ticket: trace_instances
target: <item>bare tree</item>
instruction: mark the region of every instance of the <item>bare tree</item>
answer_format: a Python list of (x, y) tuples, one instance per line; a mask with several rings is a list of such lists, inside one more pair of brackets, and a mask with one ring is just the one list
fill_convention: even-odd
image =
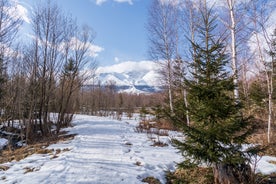
[[(60, 81), (59, 88), (61, 92), (59, 96), (60, 100), (58, 100), (59, 105), (58, 116), (58, 131), (61, 126), (68, 126), (73, 116), (74, 112), (77, 108), (75, 103), (72, 100), (76, 102), (77, 94), (80, 90), (81, 86), (85, 83), (87, 79), (94, 75), (96, 64), (95, 60), (90, 55), (89, 57), (91, 46), (94, 40), (94, 32), (89, 27), (83, 26), (81, 30), (77, 26), (73, 27), (73, 35), (69, 34), (71, 39), (68, 39), (63, 48), (64, 50), (64, 54), (65, 62)], [(89, 74), (82, 69), (89, 64), (90, 72)]]
[(7, 70), (8, 62), (11, 58), (14, 53), (16, 53), (12, 48), (16, 38), (16, 36), (18, 32), (19, 27), (22, 23), (22, 21), (20, 17), (16, 16), (16, 11), (17, 11), (14, 4), (13, 4), (8, 0), (0, 0), (0, 99), (1, 103), (0, 107), (3, 108), (4, 105), (2, 101), (5, 89), (5, 82), (7, 82)]
[(273, 98), (272, 100), (273, 92), (273, 77), (274, 73), (273, 66), (273, 61), (268, 62), (268, 56), (266, 50), (272, 51), (271, 45), (272, 41), (268, 28), (273, 25), (269, 25), (272, 13), (275, 9), (276, 5), (275, 1), (271, 1), (265, 0), (266, 1), (255, 0), (251, 0), (247, 7), (249, 20), (253, 23), (249, 25), (249, 28), (252, 32), (252, 40), (254, 40), (251, 45), (255, 45), (255, 50), (252, 51), (255, 52), (257, 68), (262, 70), (265, 75), (267, 85), (268, 103), (268, 123), (267, 140), (269, 144), (270, 142), (271, 125), (273, 121)]
[(26, 59), (32, 66), (28, 69), (29, 73), (30, 85), (34, 85), (30, 89), (35, 98), (32, 110), (38, 114), (39, 124), (41, 133), (45, 136), (52, 134), (51, 129), (51, 123), (50, 112), (54, 111), (58, 113), (57, 122), (57, 133), (62, 126), (68, 126), (72, 118), (78, 102), (78, 93), (82, 84), (84, 83), (88, 76), (84, 69), (90, 64), (90, 76), (93, 75), (96, 66), (91, 48), (94, 40), (94, 32), (86, 26), (80, 28), (71, 16), (66, 16), (56, 4), (49, 0), (43, 4), (38, 4), (34, 11), (32, 19), (32, 25), (34, 37), (32, 43), (28, 52), (27, 51)]
[[(194, 68), (194, 71), (189, 71), (188, 67), (187, 66), (192, 63), (196, 62), (195, 53), (195, 48), (192, 43), (194, 43), (197, 38), (197, 31), (200, 24), (201, 19), (199, 17), (199, 11), (203, 3), (202, 0), (194, 1), (196, 0), (186, 0), (184, 1), (180, 1), (180, 13), (181, 17), (180, 30), (180, 34), (182, 34), (182, 39), (181, 43), (182, 47), (181, 47), (183, 54), (182, 52), (183, 57), (182, 66), (180, 67), (177, 63), (176, 68), (182, 68), (180, 73), (182, 73), (182, 75), (178, 77), (181, 82), (181, 83), (183, 90), (182, 95), (183, 93), (183, 98), (185, 107), (188, 109), (187, 91), (184, 81), (186, 77), (186, 74), (192, 72), (196, 73), (198, 69)], [(189, 114), (188, 110), (186, 110), (186, 121), (188, 125), (190, 124), (189, 115)]]
[(251, 52), (250, 54), (250, 51), (248, 47), (241, 52), (240, 60), (241, 74), (241, 75), (240, 79), (242, 84), (242, 91), (245, 101), (248, 101), (249, 93), (249, 81), (251, 75), (252, 77), (253, 73), (250, 73), (250, 66), (251, 66), (253, 62), (251, 61), (254, 59)]
[(173, 112), (173, 70), (174, 60), (176, 59), (178, 52), (177, 48), (178, 46), (178, 18), (178, 10), (175, 5), (174, 6), (175, 1), (164, 1), (154, 0), (150, 8), (149, 13), (148, 25), (149, 41), (149, 53), (152, 59), (159, 62), (161, 66), (161, 73), (163, 76), (163, 81), (165, 81), (165, 85), (168, 89), (169, 107), (172, 114)]
[[(246, 72), (245, 71), (247, 63), (244, 62), (249, 61), (250, 56), (252, 55), (247, 55), (247, 58), (243, 57), (245, 56), (240, 54), (243, 52), (244, 53), (248, 51), (248, 46), (247, 45), (250, 33), (246, 30), (246, 26), (250, 23), (249, 22), (245, 20), (246, 12), (244, 8), (245, 7), (247, 7), (248, 2), (244, 2), (237, 0), (227, 0), (227, 4), (226, 7), (228, 11), (228, 16), (225, 16), (229, 19), (227, 20), (223, 20), (223, 18), (220, 19), (224, 24), (229, 33), (229, 43), (231, 59), (232, 74), (235, 87), (233, 93), (234, 91), (234, 96), (237, 102), (240, 101), (239, 86), (239, 66), (241, 66), (241, 69), (244, 75)], [(245, 79), (245, 75), (240, 77), (244, 79)]]
[(0, 0), (0, 51), (1, 57), (6, 51), (6, 53), (10, 53), (10, 51), (8, 50), (12, 49), (11, 47), (15, 39), (18, 32), (19, 27), (23, 22), (21, 18), (17, 16), (15, 5), (10, 2), (12, 1), (6, 0)]
[(60, 68), (60, 63), (58, 63), (59, 51), (59, 47), (63, 40), (63, 29), (64, 18), (62, 15), (61, 11), (56, 4), (52, 4), (51, 1), (46, 1), (48, 2), (44, 5), (39, 4), (34, 10), (32, 21), (32, 25), (34, 33), (35, 41), (34, 47), (35, 60), (37, 68), (39, 85), (39, 103), (38, 108), (40, 128), (43, 135), (47, 135), (51, 134), (50, 127), (49, 112), (52, 98), (54, 94), (55, 83), (54, 79), (57, 72)]

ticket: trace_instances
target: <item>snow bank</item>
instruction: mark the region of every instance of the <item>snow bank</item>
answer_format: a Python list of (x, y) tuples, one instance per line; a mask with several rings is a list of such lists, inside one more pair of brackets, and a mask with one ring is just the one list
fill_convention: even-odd
[(276, 157), (266, 156), (262, 156), (264, 157), (259, 158), (257, 162), (256, 172), (258, 173), (267, 174), (275, 173), (276, 171)]

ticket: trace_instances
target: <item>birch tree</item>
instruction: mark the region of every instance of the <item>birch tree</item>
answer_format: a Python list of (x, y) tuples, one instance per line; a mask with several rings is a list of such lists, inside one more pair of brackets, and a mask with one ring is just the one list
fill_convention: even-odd
[(255, 0), (251, 0), (247, 7), (248, 18), (253, 23), (249, 25), (249, 28), (252, 32), (251, 44), (254, 46), (252, 52), (254, 52), (256, 57), (256, 61), (257, 68), (263, 71), (266, 79), (268, 99), (268, 117), (267, 140), (270, 144), (271, 125), (273, 122), (273, 107), (274, 107), (272, 98), (273, 94), (273, 77), (274, 73), (272, 61), (268, 62), (268, 56), (266, 50), (272, 51), (271, 45), (272, 41), (271, 36), (269, 36), (273, 33), (269, 33), (269, 28), (271, 28), (271, 15), (275, 9), (276, 5), (275, 1), (269, 1), (267, 0), (263, 1)]
[(149, 52), (150, 56), (154, 61), (158, 61), (161, 66), (161, 73), (163, 77), (163, 81), (165, 81), (165, 85), (168, 89), (169, 107), (172, 114), (174, 110), (173, 107), (173, 69), (174, 61), (177, 55), (178, 39), (179, 38), (178, 33), (178, 24), (177, 26), (178, 18), (177, 14), (178, 10), (174, 4), (175, 1), (166, 1), (154, 0), (150, 8), (149, 12), (148, 27), (147, 25), (149, 36)]
[(238, 76), (237, 59), (237, 49), (236, 32), (237, 30), (236, 25), (235, 8), (235, 0), (227, 0), (227, 3), (229, 11), (231, 23), (230, 23), (229, 27), (231, 34), (231, 51), (232, 69), (232, 74), (234, 79), (233, 81), (235, 86), (234, 91), (234, 96), (237, 102), (239, 100), (239, 96), (238, 81)]
[[(205, 0), (184, 0), (186, 1), (181, 1), (180, 6), (181, 4), (181, 20), (180, 27), (181, 25), (180, 35), (181, 33), (183, 39), (181, 43), (183, 51), (183, 57), (185, 62), (182, 67), (186, 69), (183, 70), (184, 74), (181, 80), (183, 81), (187, 78), (186, 74), (189, 73), (197, 73), (198, 71), (196, 67), (193, 68), (193, 72), (192, 70), (191, 72), (187, 66), (191, 63), (195, 64), (196, 60), (196, 50), (195, 45), (191, 44), (197, 41), (199, 32), (198, 31), (201, 24), (202, 26), (202, 21), (200, 17), (200, 11), (204, 9), (203, 8), (207, 6)], [(182, 84), (184, 88), (183, 93), (185, 108), (188, 109), (187, 90), (187, 89), (184, 82)], [(187, 109), (186, 112), (186, 120), (188, 125), (190, 124), (189, 115), (189, 113)]]

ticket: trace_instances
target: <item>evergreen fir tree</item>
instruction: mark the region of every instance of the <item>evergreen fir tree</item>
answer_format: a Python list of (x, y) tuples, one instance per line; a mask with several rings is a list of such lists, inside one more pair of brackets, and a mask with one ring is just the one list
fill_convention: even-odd
[(76, 76), (78, 72), (78, 69), (76, 63), (74, 59), (70, 58), (65, 64), (63, 69), (63, 73), (64, 77), (69, 77), (71, 78), (72, 76)]
[[(241, 104), (234, 99), (233, 92), (234, 87), (233, 78), (229, 76), (229, 72), (225, 69), (229, 59), (225, 51), (225, 47), (222, 40), (213, 34), (216, 28), (215, 24), (216, 18), (212, 16), (212, 10), (207, 10), (201, 14), (205, 24), (200, 27), (200, 34), (201, 42), (196, 43), (192, 43), (196, 52), (196, 59), (192, 66), (195, 72), (191, 74), (191, 80), (186, 80), (185, 84), (189, 90), (188, 95), (189, 104), (188, 109), (189, 115), (192, 123), (189, 127), (183, 123), (183, 118), (175, 115), (170, 118), (181, 127), (185, 136), (185, 141), (174, 140), (176, 145), (185, 158), (187, 158), (194, 164), (198, 164), (202, 163), (210, 165), (214, 168), (214, 176), (218, 175), (217, 180), (219, 177), (228, 178), (229, 183), (250, 182), (247, 177), (250, 173), (250, 169), (247, 164), (247, 157), (245, 152), (241, 148), (250, 132), (249, 120), (243, 117), (241, 111)], [(189, 162), (184, 161), (182, 167)], [(228, 176), (221, 176), (227, 173)], [(247, 172), (240, 173), (242, 170)], [(221, 181), (214, 181), (216, 183)], [(238, 178), (242, 175), (242, 178)]]

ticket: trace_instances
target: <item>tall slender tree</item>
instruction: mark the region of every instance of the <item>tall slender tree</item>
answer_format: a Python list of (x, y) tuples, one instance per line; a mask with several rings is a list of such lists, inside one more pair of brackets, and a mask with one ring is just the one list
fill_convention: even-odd
[(150, 56), (153, 60), (158, 62), (161, 67), (161, 73), (163, 77), (163, 85), (167, 88), (168, 92), (169, 106), (171, 112), (173, 113), (173, 72), (174, 62), (177, 57), (178, 52), (177, 51), (178, 43), (179, 39), (178, 32), (178, 9), (175, 5), (175, 1), (170, 0), (166, 1), (154, 0), (149, 10), (149, 15), (148, 26), (147, 26), (149, 34), (149, 52)]
[[(269, 50), (267, 52), (271, 58), (269, 62), (268, 60), (268, 63), (270, 67), (269, 72), (270, 70), (269, 74), (271, 82), (270, 86), (273, 87), (273, 84), (275, 80), (275, 76), (276, 64), (276, 28), (275, 28), (270, 40), (271, 40), (269, 46), (270, 44)], [(268, 143), (270, 143), (271, 135), (271, 128), (273, 120), (269, 122), (268, 121), (267, 132), (267, 137)], [(271, 93), (273, 93), (273, 89), (272, 88)], [(271, 94), (270, 94), (271, 96), (273, 95)]]
[(235, 7), (235, 0), (227, 0), (228, 7), (231, 21), (231, 23), (229, 26), (229, 27), (231, 34), (231, 54), (232, 66), (232, 70), (234, 81), (235, 86), (234, 91), (234, 95), (237, 101), (239, 100), (239, 96), (238, 81), (238, 75), (237, 58), (237, 48), (236, 33), (237, 35), (236, 17), (235, 12), (236, 14)]
[(18, 33), (19, 27), (22, 23), (22, 19), (19, 17), (15, 15), (17, 15), (15, 5), (11, 1), (7, 0), (0, 0), (0, 108), (4, 108), (4, 101), (3, 103), (5, 88), (5, 84), (7, 81), (7, 68), (9, 64), (9, 61), (12, 56), (14, 50), (13, 49), (13, 45), (14, 45), (17, 33)]
[(50, 108), (53, 102), (54, 91), (55, 87), (55, 77), (57, 73), (61, 67), (59, 62), (58, 62), (60, 54), (59, 49), (64, 37), (63, 30), (65, 18), (57, 4), (53, 3), (53, 2), (49, 0), (43, 4), (41, 3), (36, 6), (32, 19), (32, 26), (35, 38), (33, 46), (35, 51), (35, 58), (34, 62), (37, 67), (38, 86), (39, 90), (37, 91), (38, 95), (37, 94), (38, 103), (37, 107), (38, 109), (40, 129), (43, 135), (46, 136), (51, 134), (51, 131), (49, 115)]
[[(75, 111), (78, 90), (88, 77), (87, 72), (83, 71), (85, 67), (90, 69), (90, 75), (94, 75), (96, 63), (93, 57), (91, 48), (94, 40), (94, 32), (88, 26), (79, 27), (76, 21), (70, 16), (64, 14), (58, 5), (51, 0), (47, 0), (46, 2), (38, 4), (34, 9), (32, 20), (32, 25), (34, 37), (28, 49), (25, 49), (25, 53), (26, 69), (29, 85), (29, 92), (28, 97), (30, 98), (29, 105), (29, 121), (31, 122), (35, 119), (38, 119), (41, 135), (46, 136), (52, 136), (51, 125), (53, 121), (58, 124), (56, 133), (63, 126), (69, 126), (72, 115)], [(51, 118), (50, 113), (54, 111), (58, 114), (56, 119)], [(37, 114), (36, 118), (32, 114)]]
[(273, 101), (274, 87), (273, 81), (274, 71), (267, 65), (268, 57), (266, 49), (273, 50), (271, 47), (272, 40), (270, 34), (273, 34), (269, 30), (274, 24), (272, 15), (275, 10), (276, 6), (276, 2), (267, 0), (250, 0), (247, 9), (247, 15), (251, 23), (248, 26), (252, 33), (252, 38), (253, 42), (251, 42), (253, 50), (252, 51), (255, 57), (255, 63), (260, 73), (264, 73), (266, 81), (268, 105), (268, 127), (267, 140), (270, 144), (270, 127), (274, 120), (273, 113), (274, 115), (274, 105)]

